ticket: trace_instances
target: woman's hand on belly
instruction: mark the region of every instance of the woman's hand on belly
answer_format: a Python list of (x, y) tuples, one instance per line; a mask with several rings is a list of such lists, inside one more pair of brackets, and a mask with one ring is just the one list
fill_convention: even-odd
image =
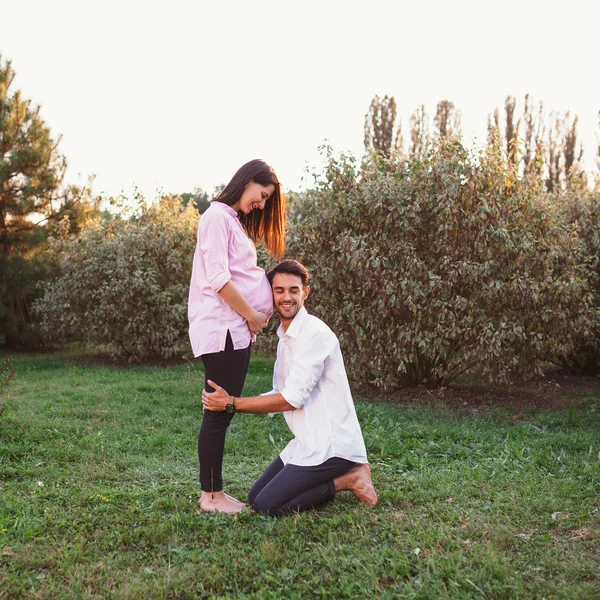
[(268, 318), (266, 314), (255, 310), (253, 315), (247, 321), (248, 326), (252, 334), (257, 334), (262, 332), (264, 328), (268, 325)]

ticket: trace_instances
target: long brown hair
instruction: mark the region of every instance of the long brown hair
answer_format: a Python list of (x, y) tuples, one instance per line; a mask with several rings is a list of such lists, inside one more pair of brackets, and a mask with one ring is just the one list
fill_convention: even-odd
[(267, 163), (259, 159), (255, 159), (243, 165), (234, 175), (230, 181), (214, 200), (231, 206), (238, 202), (248, 184), (252, 181), (263, 186), (274, 185), (274, 192), (267, 200), (263, 210), (253, 210), (247, 215), (239, 211), (239, 218), (246, 232), (257, 246), (263, 241), (270, 256), (277, 258), (281, 257), (285, 248), (285, 229), (286, 221), (285, 196), (275, 172)]

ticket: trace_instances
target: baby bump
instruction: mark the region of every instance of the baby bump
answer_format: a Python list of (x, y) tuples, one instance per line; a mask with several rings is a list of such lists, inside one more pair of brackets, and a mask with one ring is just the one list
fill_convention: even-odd
[(271, 286), (266, 276), (263, 276), (260, 281), (259, 285), (257, 287), (257, 291), (256, 304), (252, 304), (257, 311), (262, 312), (270, 316), (274, 311), (272, 291)]
[(274, 311), (271, 287), (263, 270), (257, 267), (255, 272), (239, 274), (232, 273), (232, 280), (238, 287), (243, 296), (254, 309), (270, 316)]

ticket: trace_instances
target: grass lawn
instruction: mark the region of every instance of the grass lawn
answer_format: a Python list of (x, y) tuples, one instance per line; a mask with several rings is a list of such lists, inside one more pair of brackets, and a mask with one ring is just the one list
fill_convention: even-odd
[[(371, 598), (600, 598), (600, 389), (589, 391), (575, 408), (554, 411), (526, 410), (515, 419), (513, 410), (499, 408), (472, 415), (439, 405), (356, 400), (380, 502), (375, 508), (364, 507), (347, 491), (319, 510), (281, 519), (244, 513), (238, 516), (200, 513), (198, 504), (196, 441), (201, 415), (201, 369), (188, 366), (121, 368), (103, 365), (76, 354), (15, 355), (16, 377), (0, 397), (5, 409), (0, 419), (0, 598)], [(290, 437), (282, 417), (237, 415), (229, 429), (225, 462), (226, 491), (244, 500), (252, 483)], [(245, 390), (247, 395), (269, 390), (272, 362), (257, 357), (252, 363)]]

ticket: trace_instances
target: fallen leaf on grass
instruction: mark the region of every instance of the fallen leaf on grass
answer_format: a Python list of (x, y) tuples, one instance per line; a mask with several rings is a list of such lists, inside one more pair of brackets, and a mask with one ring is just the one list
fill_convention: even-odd
[(581, 538), (586, 537), (590, 534), (590, 530), (584, 527), (582, 527), (582, 528), (574, 530), (569, 531), (569, 535), (570, 534), (572, 538)]
[(572, 514), (570, 513), (555, 512), (551, 514), (551, 518), (554, 522), (555, 521), (559, 518), (562, 520), (566, 519), (572, 516)]

